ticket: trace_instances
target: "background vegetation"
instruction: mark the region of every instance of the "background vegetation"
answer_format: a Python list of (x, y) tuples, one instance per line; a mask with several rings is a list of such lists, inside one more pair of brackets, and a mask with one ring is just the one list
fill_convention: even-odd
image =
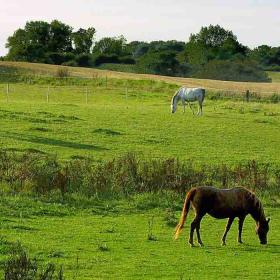
[(276, 71), (280, 70), (280, 47), (260, 46), (252, 50), (240, 43), (232, 32), (223, 28), (219, 25), (204, 27), (196, 34), (192, 34), (187, 42), (181, 42), (173, 40), (167, 41), (154, 41), (149, 43), (138, 41), (128, 42), (123, 36), (102, 38), (98, 42), (95, 38), (96, 31), (93, 27), (86, 29), (81, 28), (75, 32), (71, 26), (55, 20), (50, 23), (42, 21), (33, 21), (27, 22), (24, 28), (19, 28), (7, 40), (8, 55), (2, 60), (37, 62), (70, 66), (97, 67), (104, 69), (163, 75), (215, 79), (241, 81), (250, 81), (267, 82), (271, 81), (264, 70)]

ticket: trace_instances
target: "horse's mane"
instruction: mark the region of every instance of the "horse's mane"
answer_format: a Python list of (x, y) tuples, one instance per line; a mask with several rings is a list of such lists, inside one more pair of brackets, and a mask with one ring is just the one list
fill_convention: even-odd
[(254, 208), (256, 216), (263, 217), (264, 217), (264, 212), (261, 202), (253, 192), (249, 190), (247, 190), (248, 192), (248, 197), (252, 204), (252, 205)]

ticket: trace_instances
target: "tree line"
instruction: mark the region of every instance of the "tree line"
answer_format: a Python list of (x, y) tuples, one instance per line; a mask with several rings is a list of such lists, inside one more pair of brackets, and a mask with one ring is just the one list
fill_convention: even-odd
[(130, 71), (138, 73), (145, 73), (187, 77), (242, 81), (257, 81), (266, 82), (270, 81), (265, 70), (280, 71), (280, 47), (272, 47), (264, 45), (251, 49), (241, 44), (233, 32), (218, 25), (203, 26), (197, 34), (192, 34), (187, 42), (183, 42), (174, 40), (145, 42), (139, 41), (128, 42), (124, 36), (108, 37), (96, 40), (96, 29), (92, 27), (85, 29), (81, 28), (76, 31), (70, 26), (57, 20), (51, 22), (37, 21), (27, 22), (24, 28), (19, 28), (7, 40), (8, 55), (1, 59), (15, 61), (24, 61), (71, 66), (94, 67), (112, 67), (117, 70)]

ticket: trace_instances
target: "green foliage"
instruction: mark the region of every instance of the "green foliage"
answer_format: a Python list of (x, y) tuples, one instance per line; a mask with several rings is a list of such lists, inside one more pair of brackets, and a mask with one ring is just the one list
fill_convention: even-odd
[(0, 183), (8, 184), (13, 192), (23, 192), (30, 188), (30, 191), (39, 194), (48, 194), (57, 189), (63, 194), (68, 193), (78, 193), (89, 196), (98, 197), (125, 197), (144, 192), (160, 192), (166, 190), (179, 193), (183, 193), (192, 186), (209, 185), (215, 185), (225, 188), (235, 185), (241, 185), (260, 190), (266, 189), (267, 191), (276, 189), (275, 182), (279, 182), (279, 167), (267, 164), (262, 164), (252, 161), (231, 166), (222, 164), (214, 165), (194, 165), (192, 161), (183, 162), (173, 159), (144, 161), (130, 154), (121, 158), (106, 162), (96, 163), (88, 159), (77, 159), (69, 161), (63, 164), (59, 163), (57, 159), (36, 153), (25, 153), (22, 155), (11, 154), (1, 150), (0, 157)]
[[(27, 22), (24, 29), (18, 29), (8, 40), (7, 46), (9, 50), (7, 60), (14, 60), (46, 63), (70, 66), (99, 67), (103, 64), (122, 64), (129, 65), (136, 64), (136, 67), (123, 67), (122, 70), (140, 73), (160, 74), (169, 76), (209, 77), (216, 79), (242, 81), (253, 81), (268, 82), (269, 80), (263, 70), (276, 70), (280, 67), (279, 54), (279, 48), (272, 48), (268, 46), (261, 46), (252, 51), (238, 42), (237, 38), (232, 31), (225, 29), (218, 25), (214, 26), (202, 27), (199, 33), (191, 35), (187, 43), (173, 40), (167, 41), (153, 41), (149, 43), (145, 42), (135, 41), (128, 43), (124, 36), (114, 37), (105, 37), (94, 43), (94, 36), (96, 31), (93, 27), (86, 29), (81, 28), (73, 33), (73, 28), (54, 19), (50, 24), (42, 21), (35, 21)], [(225, 73), (224, 66), (231, 64), (229, 73)], [(249, 61), (254, 60), (256, 64)], [(216, 61), (227, 61), (225, 63)]]
[(102, 55), (106, 55), (110, 56), (111, 55), (122, 56), (126, 54), (126, 39), (122, 36), (118, 36), (120, 37), (105, 37), (100, 40), (95, 44), (93, 52)]
[(144, 55), (137, 61), (137, 65), (139, 69), (143, 69), (144, 74), (145, 73), (158, 74), (165, 75), (174, 76), (178, 74), (179, 64), (178, 60), (176, 58), (176, 53), (171, 51), (156, 51), (152, 50), (150, 51), (149, 51)]
[(79, 54), (88, 54), (92, 51), (91, 50), (93, 44), (94, 36), (96, 32), (97, 31), (93, 28), (84, 29), (80, 28), (77, 32), (75, 32), (72, 34), (73, 38), (73, 42), (75, 46), (75, 52)]
[(4, 279), (7, 280), (62, 280), (64, 279), (62, 267), (56, 272), (56, 268), (54, 264), (50, 263), (46, 265), (46, 267), (39, 271), (38, 264), (36, 259), (31, 259), (23, 248), (19, 242), (12, 247), (11, 255), (7, 261), (4, 266)]
[(218, 80), (234, 81), (255, 82), (270, 82), (271, 80), (266, 73), (261, 69), (255, 63), (247, 61), (232, 61), (212, 60), (192, 74), (194, 77), (211, 79)]

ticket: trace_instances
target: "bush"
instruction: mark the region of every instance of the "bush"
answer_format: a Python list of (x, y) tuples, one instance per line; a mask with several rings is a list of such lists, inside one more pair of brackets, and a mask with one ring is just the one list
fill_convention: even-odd
[(98, 66), (104, 63), (120, 63), (119, 58), (118, 56), (114, 54), (110, 55), (106, 55), (100, 54), (102, 55), (98, 55), (93, 58), (93, 62), (95, 66)]
[(76, 56), (75, 60), (78, 66), (85, 67), (92, 66), (94, 64), (92, 58), (93, 57), (89, 54), (80, 54)]
[(62, 67), (58, 68), (55, 74), (56, 77), (61, 78), (65, 78), (70, 76), (70, 72), (68, 68), (66, 67)]
[(275, 182), (279, 182), (279, 166), (259, 163), (255, 161), (250, 161), (232, 166), (222, 164), (197, 166), (191, 161), (182, 162), (176, 159), (156, 160), (144, 161), (137, 157), (133, 154), (129, 154), (120, 158), (105, 162), (95, 163), (88, 159), (80, 160), (72, 160), (62, 164), (58, 162), (55, 158), (39, 154), (34, 155), (30, 153), (19, 155), (3, 151), (0, 151), (0, 183), (7, 185), (15, 192), (25, 191), (27, 187), (31, 187), (33, 192), (39, 194), (46, 194), (50, 193), (56, 189), (60, 190), (62, 194), (69, 193), (79, 193), (92, 197), (125, 197), (136, 194), (141, 193), (168, 191), (172, 191), (179, 194), (183, 193), (191, 187), (202, 185), (212, 185), (225, 188), (236, 185), (240, 185), (257, 190), (265, 190), (275, 189)]
[(62, 63), (62, 67), (63, 66), (75, 67), (79, 65), (78, 64), (75, 60), (72, 60)]
[(255, 82), (271, 82), (271, 80), (265, 72), (259, 67), (255, 63), (247, 61), (232, 61), (212, 60), (205, 65), (201, 67), (201, 68), (194, 72), (193, 77), (198, 78), (210, 79), (232, 81)]
[(56, 272), (56, 268), (54, 264), (51, 263), (47, 264), (45, 268), (42, 268), (40, 272), (38, 266), (36, 259), (31, 259), (21, 245), (18, 242), (12, 249), (11, 255), (7, 262), (5, 263), (4, 268), (4, 279), (7, 280), (62, 280), (64, 279), (62, 267)]

